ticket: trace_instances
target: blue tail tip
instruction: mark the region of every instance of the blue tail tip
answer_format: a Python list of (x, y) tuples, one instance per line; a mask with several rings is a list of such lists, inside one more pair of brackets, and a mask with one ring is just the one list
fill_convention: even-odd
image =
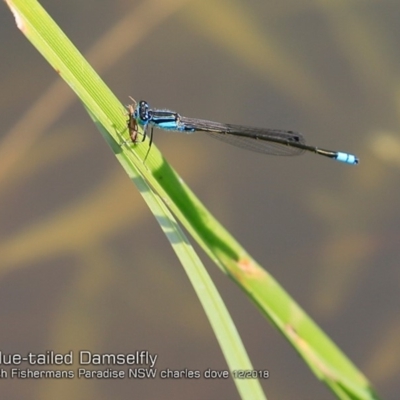
[(338, 152), (336, 156), (336, 160), (342, 162), (353, 165), (357, 165), (359, 163), (359, 159), (354, 155), (342, 152)]

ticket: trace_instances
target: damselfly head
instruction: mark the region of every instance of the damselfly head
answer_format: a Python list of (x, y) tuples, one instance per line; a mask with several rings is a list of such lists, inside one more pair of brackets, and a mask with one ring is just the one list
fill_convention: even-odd
[(149, 110), (149, 106), (147, 102), (142, 100), (141, 100), (136, 108), (134, 117), (137, 119), (138, 119), (144, 124), (146, 124), (150, 119)]

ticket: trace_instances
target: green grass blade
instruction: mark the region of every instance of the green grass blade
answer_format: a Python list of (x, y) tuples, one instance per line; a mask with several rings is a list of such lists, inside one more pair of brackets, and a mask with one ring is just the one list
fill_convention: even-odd
[[(378, 399), (367, 380), (336, 346), (290, 297), (271, 276), (254, 261), (251, 257), (205, 208), (169, 165), (154, 145), (145, 165), (142, 160), (147, 150), (147, 145), (121, 146), (122, 136), (127, 137), (125, 109), (37, 2), (32, 0), (7, 0), (8, 4), (13, 11), (20, 29), (43, 55), (66, 82), (71, 86), (101, 129), (102, 134), (109, 143), (121, 163), (131, 178), (144, 193), (151, 193), (150, 186), (221, 269), (233, 279), (248, 295), (267, 318), (276, 326), (302, 357), (319, 379), (325, 382), (340, 399)], [(180, 249), (189, 260), (193, 255), (187, 251), (186, 239), (182, 239), (180, 231), (176, 230), (173, 234), (179, 236), (185, 245)], [(172, 227), (175, 223), (168, 214), (167, 219)], [(243, 361), (247, 356), (238, 356), (237, 359)], [(225, 354), (236, 350), (224, 350)], [(231, 369), (231, 361), (227, 360)], [(229, 325), (226, 319), (225, 326)]]
[[(134, 171), (128, 160), (122, 157), (120, 162), (135, 183), (150, 209), (162, 228), (184, 268), (197, 294), (217, 338), (230, 370), (252, 370), (253, 368), (234, 324), (219, 294), (207, 272), (185, 235), (164, 203), (141, 176)], [(234, 381), (243, 399), (266, 399), (258, 380), (250, 380), (236, 379)], [(107, 135), (105, 128), (100, 125), (95, 116), (91, 115), (94, 121), (103, 135)]]
[[(141, 160), (133, 154), (129, 147), (118, 145), (123, 139), (120, 133), (126, 133), (126, 110), (99, 78), (65, 36), (36, 1), (17, 1), (8, 3), (14, 13), (19, 27), (28, 38), (77, 94), (102, 134), (108, 142), (124, 168), (136, 185), (165, 233), (187, 273), (201, 302), (216, 335), (230, 370), (251, 370), (252, 366), (236, 329), (223, 302), (200, 260), (172, 215), (165, 205), (153, 191), (141, 173), (136, 169), (132, 159), (138, 164), (140, 168), (145, 168)], [(258, 380), (241, 380), (234, 381), (243, 399), (266, 399)], [(141, 147), (142, 152), (146, 152), (145, 145)]]

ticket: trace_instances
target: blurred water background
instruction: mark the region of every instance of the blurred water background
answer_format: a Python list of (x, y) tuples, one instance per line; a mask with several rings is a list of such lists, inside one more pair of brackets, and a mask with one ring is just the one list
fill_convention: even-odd
[[(153, 107), (173, 109), (186, 116), (247, 125), (302, 131), (310, 145), (353, 153), (360, 157), (359, 167), (348, 166), (311, 154), (300, 157), (268, 157), (241, 150), (205, 136), (155, 132), (155, 143), (204, 203), (258, 261), (266, 267), (364, 373), (384, 399), (398, 399), (400, 361), (400, 228), (398, 180), (400, 168), (400, 3), (392, 0), (344, 1), (171, 0), (63, 1), (41, 1), (47, 10), (123, 102), (128, 105), (130, 96), (148, 101)], [(11, 14), (4, 3), (0, 15), (1, 26), (0, 213), (0, 348), (3, 353), (85, 350), (101, 353), (126, 353), (145, 349), (158, 354), (157, 369), (227, 369), (225, 361), (199, 303), (173, 251), (143, 201), (71, 91), (17, 29)], [(291, 347), (259, 313), (238, 288), (200, 252), (230, 310), (256, 369), (269, 369), (271, 377), (262, 384), (270, 399), (334, 399), (333, 395), (317, 380)], [(10, 399), (123, 399), (128, 398), (239, 399), (232, 380), (24, 380), (9, 379), (0, 381), (2, 397)], [(87, 157), (88, 150), (95, 148), (96, 157)]]

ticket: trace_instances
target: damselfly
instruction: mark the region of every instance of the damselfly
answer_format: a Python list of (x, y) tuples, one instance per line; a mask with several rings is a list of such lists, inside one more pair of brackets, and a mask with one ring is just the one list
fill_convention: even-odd
[(146, 101), (143, 100), (138, 103), (128, 106), (129, 114), (129, 118), (128, 125), (131, 139), (134, 143), (138, 142), (138, 125), (144, 129), (143, 141), (146, 136), (148, 127), (151, 129), (150, 134), (149, 150), (151, 146), (153, 137), (153, 128), (171, 131), (190, 133), (197, 132), (205, 132), (216, 138), (237, 146), (261, 153), (271, 155), (280, 155), (286, 156), (299, 155), (305, 151), (309, 151), (342, 162), (353, 165), (358, 164), (358, 158), (351, 154), (345, 152), (322, 149), (314, 146), (307, 145), (303, 136), (298, 132), (265, 128), (254, 128), (245, 126), (219, 123), (206, 120), (185, 117), (175, 112), (169, 110), (151, 109)]

